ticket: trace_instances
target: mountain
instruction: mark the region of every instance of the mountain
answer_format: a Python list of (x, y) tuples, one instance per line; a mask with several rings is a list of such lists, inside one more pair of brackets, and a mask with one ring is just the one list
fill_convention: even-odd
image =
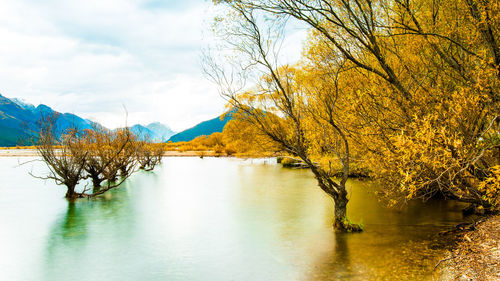
[(155, 134), (155, 133), (142, 125), (138, 124), (131, 126), (130, 128), (131, 132), (139, 138), (139, 140), (151, 140), (154, 138)]
[[(30, 145), (35, 131), (37, 131), (39, 119), (43, 116), (49, 116), (56, 115), (57, 119), (55, 125), (58, 134), (61, 134), (69, 128), (86, 129), (90, 129), (101, 125), (80, 117), (74, 114), (57, 112), (48, 106), (43, 104), (38, 105), (37, 107), (23, 100), (15, 98), (11, 99), (0, 95), (0, 146)], [(145, 126), (138, 124), (130, 127), (131, 131), (141, 140), (149, 140), (155, 142), (164, 142), (176, 133), (167, 126), (158, 122)]]
[(60, 113), (47, 106), (42, 104), (36, 107), (19, 99), (10, 99), (5, 97), (0, 94), (0, 146), (14, 146), (18, 144), (30, 144), (33, 136), (33, 132), (37, 130), (38, 125), (37, 124), (41, 116), (57, 115), (56, 127), (58, 132), (61, 133), (72, 126), (81, 129), (92, 129), (92, 122), (70, 113)]
[(12, 98), (11, 101), (12, 101), (21, 107), (21, 108), (26, 109), (32, 111), (35, 109), (35, 106), (29, 103), (22, 99)]
[(204, 135), (208, 136), (216, 132), (222, 132), (225, 126), (232, 118), (232, 114), (228, 113), (230, 114), (225, 114), (209, 120), (200, 123), (195, 126), (172, 136), (168, 141), (177, 142), (186, 141), (190, 141), (200, 136)]
[(158, 122), (153, 122), (145, 127), (154, 133), (155, 133), (155, 140), (161, 142), (165, 142), (172, 136), (176, 134), (176, 132), (172, 131), (169, 127), (163, 124)]
[(29, 134), (26, 134), (26, 131), (19, 129), (9, 127), (3, 124), (0, 124), (0, 146), (3, 147), (13, 146), (20, 145), (27, 145), (31, 144), (31, 137), (33, 137)]
[(169, 127), (163, 124), (158, 122), (154, 122), (146, 126), (139, 124), (134, 125), (129, 129), (141, 140), (146, 140), (154, 142), (166, 142), (171, 136), (175, 134)]
[(33, 112), (38, 120), (42, 116), (50, 116), (56, 114), (57, 116), (56, 127), (59, 132), (63, 132), (69, 128), (76, 128), (81, 130), (86, 129), (92, 129), (92, 121), (85, 119), (73, 114), (69, 113), (60, 113), (45, 105), (41, 104), (33, 110)]
[(18, 128), (24, 122), (28, 122), (34, 119), (34, 115), (33, 112), (22, 107), (13, 101), (1, 95), (0, 96), (0, 113), (1, 111), (0, 117), (3, 125), (10, 127)]
[(13, 146), (24, 141), (27, 142), (31, 139), (31, 134), (27, 133), (34, 128), (35, 123), (33, 122), (35, 117), (34, 113), (29, 110), (23, 108), (13, 101), (1, 95), (0, 96), (0, 146)]

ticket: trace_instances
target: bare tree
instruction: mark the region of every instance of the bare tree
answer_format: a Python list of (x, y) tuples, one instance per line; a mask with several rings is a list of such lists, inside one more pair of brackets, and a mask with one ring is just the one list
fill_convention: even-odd
[(120, 166), (115, 164), (118, 158), (123, 158), (122, 154), (125, 149), (132, 144), (133, 138), (130, 133), (125, 133), (125, 139), (118, 140), (119, 132), (108, 130), (97, 125), (91, 130), (86, 130), (85, 133), (81, 149), (87, 151), (87, 161), (85, 166), (85, 170), (87, 173), (87, 178), (91, 178), (94, 189), (94, 193), (98, 193), (100, 191), (102, 182), (106, 181), (106, 190), (108, 190), (118, 186), (132, 173), (130, 172), (119, 181), (116, 181), (116, 175), (119, 171)]
[(138, 145), (137, 144), (137, 136), (132, 133), (129, 128), (124, 128), (116, 131), (116, 135), (114, 139), (114, 145), (118, 147), (123, 147), (120, 153), (115, 158), (110, 166), (110, 169), (106, 173), (109, 180), (117, 179), (118, 173), (122, 179), (129, 177), (132, 173), (136, 171), (137, 161), (135, 157)]
[(156, 165), (160, 164), (164, 153), (164, 149), (162, 144), (156, 144), (148, 143), (144, 141), (140, 141), (142, 142), (138, 142), (136, 154), (136, 158), (139, 165), (139, 169), (147, 171), (153, 171)]
[(36, 176), (34, 177), (45, 179), (53, 179), (57, 184), (67, 186), (67, 191), (65, 197), (70, 199), (82, 196), (83, 193), (80, 193), (75, 190), (76, 185), (84, 178), (85, 167), (87, 158), (87, 152), (74, 148), (79, 145), (81, 136), (77, 130), (73, 128), (59, 137), (59, 133), (55, 125), (58, 116), (54, 114), (52, 115), (42, 115), (39, 122), (39, 129), (36, 135), (36, 148), (49, 169), (49, 175), (45, 176)]
[[(71, 199), (82, 197), (95, 197), (121, 185), (135, 170), (136, 164), (135, 155), (137, 148), (136, 138), (128, 128), (112, 131), (95, 126), (93, 130), (79, 130), (73, 127), (62, 133), (58, 132), (55, 127), (57, 115), (42, 116), (39, 122), (39, 129), (36, 133), (36, 148), (49, 169), (49, 176), (34, 176), (43, 179), (51, 179), (60, 185), (65, 185), (67, 189), (66, 198)], [(76, 191), (76, 187), (82, 180), (91, 179), (93, 186), (93, 192), (89, 193), (90, 190), (85, 187), (80, 191)]]
[[(270, 40), (282, 36), (283, 22), (269, 22), (255, 9), (247, 5), (231, 2), (229, 6), (233, 12), (230, 24), (224, 22), (218, 26), (217, 32), (222, 42), (217, 54), (209, 53), (205, 56), (205, 71), (209, 77), (219, 85), (221, 93), (239, 112), (239, 116), (255, 125), (286, 152), (301, 158), (314, 174), (321, 189), (335, 201), (334, 228), (341, 231), (361, 231), (360, 227), (349, 222), (346, 215), (346, 209), (348, 201), (346, 186), (349, 173), (349, 144), (341, 126), (337, 122), (335, 98), (328, 93), (314, 93), (318, 98), (317, 102), (322, 103), (321, 111), (315, 111), (310, 94), (296, 78), (296, 68), (287, 65), (279, 66), (279, 56), (280, 40)], [(317, 141), (310, 138), (311, 130), (323, 132), (322, 147), (331, 154), (336, 162), (340, 162), (343, 172), (341, 179), (335, 180), (331, 166), (327, 167), (316, 164), (311, 154), (312, 142)], [(248, 83), (257, 85), (249, 88)], [(224, 58), (224, 52), (230, 55)], [(314, 91), (322, 91), (317, 87)], [(265, 28), (261, 28), (263, 21)]]

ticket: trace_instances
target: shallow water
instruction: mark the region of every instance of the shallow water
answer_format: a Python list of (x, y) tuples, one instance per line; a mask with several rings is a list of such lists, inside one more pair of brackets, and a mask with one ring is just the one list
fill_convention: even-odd
[(351, 200), (348, 206), (348, 214), (352, 221), (363, 222), (366, 231), (360, 234), (335, 234), (332, 228), (333, 203), (317, 186), (309, 170), (286, 170), (271, 160), (243, 160), (223, 158), (165, 158), (163, 165), (153, 172), (140, 172), (132, 176), (124, 185), (99, 199), (83, 199), (71, 204), (63, 198), (65, 190), (50, 181), (45, 182), (29, 176), (28, 171), (42, 176), (46, 171), (42, 163), (31, 163), (18, 167), (18, 162), (30, 159), (0, 158), (0, 280), (7, 280), (406, 280), (421, 280), (438, 278), (433, 268), (444, 251), (436, 233), (462, 221), (461, 206), (452, 202), (411, 203), (405, 210), (390, 210), (381, 206), (371, 192), (374, 188), (369, 182), (350, 181)]

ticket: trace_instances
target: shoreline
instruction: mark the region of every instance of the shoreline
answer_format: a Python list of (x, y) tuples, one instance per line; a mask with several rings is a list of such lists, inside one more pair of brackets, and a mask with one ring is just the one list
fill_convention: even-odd
[[(185, 152), (177, 151), (166, 151), (163, 153), (163, 157), (235, 157), (230, 155), (224, 154), (218, 154), (212, 151), (183, 151)], [(36, 157), (40, 156), (36, 149), (28, 148), (8, 148), (6, 149), (0, 149), (0, 157)]]
[(500, 280), (500, 215), (492, 215), (472, 226), (472, 230), (466, 231), (462, 231), (456, 234), (455, 243), (452, 247), (436, 266), (437, 268), (440, 263), (446, 280)]

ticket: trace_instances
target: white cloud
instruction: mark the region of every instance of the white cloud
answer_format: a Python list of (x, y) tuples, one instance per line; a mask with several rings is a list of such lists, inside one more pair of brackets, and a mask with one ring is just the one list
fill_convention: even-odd
[(122, 126), (126, 121), (122, 104), (128, 109), (128, 124), (159, 121), (169, 125), (175, 130), (181, 130), (219, 114), (224, 110), (224, 100), (219, 97), (216, 87), (203, 77), (199, 61), (207, 19), (212, 16), (208, 12), (211, 1), (198, 0), (184, 1), (118, 0), (90, 0), (84, 1), (52, 0), (45, 1), (31, 0), (1, 0), (0, 15), (0, 92), (9, 97), (21, 98), (36, 105), (40, 103), (46, 104), (59, 111), (70, 112), (92, 119), (110, 127)]

